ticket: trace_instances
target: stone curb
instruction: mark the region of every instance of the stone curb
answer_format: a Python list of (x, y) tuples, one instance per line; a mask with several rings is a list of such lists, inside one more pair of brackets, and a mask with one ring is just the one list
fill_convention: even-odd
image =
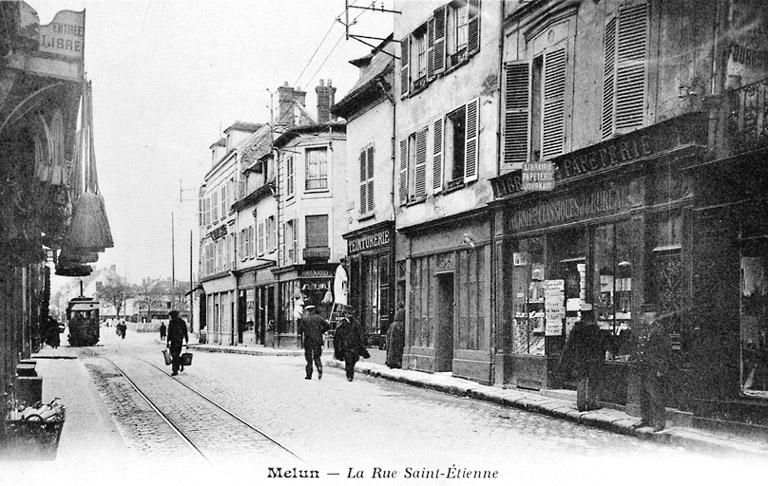
[(263, 351), (258, 349), (242, 347), (237, 347), (231, 348), (227, 347), (192, 344), (187, 347), (201, 352), (221, 353), (240, 354), (256, 356), (303, 356), (303, 351), (299, 350)]
[[(432, 375), (427, 373), (385, 368), (380, 365), (362, 362), (355, 365), (356, 372), (375, 377), (463, 397), (473, 398), (573, 422), (649, 441), (690, 449), (697, 449), (722, 454), (738, 454), (740, 458), (747, 455), (764, 459), (768, 456), (768, 447), (749, 444), (736, 440), (706, 435), (693, 430), (671, 427), (657, 433), (651, 427), (634, 428), (640, 419), (615, 411), (611, 413), (599, 411), (579, 412), (571, 402), (514, 390), (501, 389), (477, 384), (468, 384), (442, 383)], [(333, 359), (325, 359), (324, 365), (344, 369), (343, 363)], [(412, 373), (421, 373), (418, 377), (408, 375)]]

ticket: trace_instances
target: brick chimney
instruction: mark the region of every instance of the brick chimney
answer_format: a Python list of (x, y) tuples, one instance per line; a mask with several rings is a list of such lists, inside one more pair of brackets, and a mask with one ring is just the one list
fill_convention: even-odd
[(296, 124), (296, 115), (293, 104), (298, 103), (305, 107), (306, 96), (306, 92), (290, 87), (286, 81), (284, 84), (278, 88), (278, 117), (276, 121), (278, 125), (292, 126)]
[(315, 89), (317, 96), (317, 122), (321, 124), (331, 121), (330, 107), (334, 104), (336, 88), (332, 86), (332, 80), (329, 78), (327, 85), (324, 84), (324, 80), (320, 78), (319, 84)]

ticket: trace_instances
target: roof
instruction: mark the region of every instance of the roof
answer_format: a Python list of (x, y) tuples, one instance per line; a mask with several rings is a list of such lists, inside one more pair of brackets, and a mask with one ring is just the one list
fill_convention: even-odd
[(209, 148), (212, 148), (216, 146), (226, 146), (226, 138), (222, 137), (220, 139), (209, 146)]
[(346, 122), (342, 121), (335, 121), (322, 124), (309, 125), (293, 127), (285, 132), (275, 139), (274, 144), (275, 147), (282, 147), (295, 138), (303, 134), (309, 134), (313, 133), (324, 132), (330, 129), (333, 131), (346, 133)]
[(263, 124), (255, 123), (240, 121), (236, 121), (224, 130), (224, 134), (234, 129), (242, 131), (247, 131), (254, 132), (263, 126)]
[[(354, 111), (360, 101), (370, 94), (371, 88), (377, 87), (378, 81), (392, 73), (394, 69), (394, 57), (392, 57), (394, 45), (391, 35), (367, 56), (349, 61), (363, 70), (360, 77), (350, 90), (344, 97), (331, 107), (331, 113), (341, 116), (345, 116)], [(385, 88), (391, 94), (392, 84), (391, 80), (386, 83)]]

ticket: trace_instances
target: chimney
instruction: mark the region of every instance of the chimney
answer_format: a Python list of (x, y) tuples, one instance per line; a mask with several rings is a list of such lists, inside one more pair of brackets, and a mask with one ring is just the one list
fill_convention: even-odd
[(317, 121), (319, 124), (326, 123), (331, 120), (330, 107), (334, 104), (336, 88), (332, 86), (332, 80), (329, 78), (327, 86), (324, 84), (324, 80), (320, 78), (319, 84), (315, 89), (317, 96)]
[(296, 114), (294, 108), (295, 102), (305, 107), (306, 96), (306, 92), (289, 86), (287, 82), (284, 82), (283, 86), (278, 88), (278, 110), (279, 108), (278, 118), (276, 122), (279, 125), (292, 126), (296, 124)]

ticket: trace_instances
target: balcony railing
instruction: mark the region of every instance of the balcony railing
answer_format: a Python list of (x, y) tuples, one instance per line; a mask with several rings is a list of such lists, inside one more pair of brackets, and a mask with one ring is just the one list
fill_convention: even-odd
[(754, 150), (760, 148), (768, 147), (768, 78), (727, 92), (727, 104), (728, 108), (726, 124), (726, 131), (730, 152), (734, 154)]
[(309, 247), (303, 249), (303, 259), (306, 261), (328, 261), (330, 258), (330, 248), (326, 246), (324, 247)]

